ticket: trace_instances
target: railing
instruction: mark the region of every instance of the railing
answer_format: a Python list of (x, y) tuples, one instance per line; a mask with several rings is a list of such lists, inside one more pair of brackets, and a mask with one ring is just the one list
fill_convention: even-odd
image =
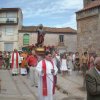
[(0, 18), (0, 24), (14, 24), (12, 23), (16, 24), (17, 22), (17, 18)]

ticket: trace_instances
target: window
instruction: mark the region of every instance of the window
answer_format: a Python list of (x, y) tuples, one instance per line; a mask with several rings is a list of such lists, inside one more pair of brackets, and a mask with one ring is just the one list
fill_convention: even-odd
[(13, 51), (13, 43), (4, 43), (4, 50), (7, 51)]
[(64, 35), (59, 35), (59, 42), (62, 43), (64, 42)]
[(5, 29), (6, 36), (7, 35), (13, 35), (14, 31), (14, 27), (12, 26), (7, 26)]
[(23, 45), (29, 45), (29, 34), (24, 34), (23, 39)]

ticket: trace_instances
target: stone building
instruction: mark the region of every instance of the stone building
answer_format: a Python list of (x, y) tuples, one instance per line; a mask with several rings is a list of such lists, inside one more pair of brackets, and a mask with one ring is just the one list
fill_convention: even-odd
[[(55, 46), (62, 52), (66, 51), (67, 49), (68, 53), (70, 51), (75, 52), (77, 48), (77, 36), (76, 32), (77, 34), (76, 30), (73, 29), (69, 27), (63, 28), (58, 28), (44, 27), (44, 30), (46, 34), (44, 38), (44, 45), (47, 46)], [(23, 26), (21, 30), (19, 30), (19, 48), (23, 48), (21, 47), (34, 44), (34, 46), (37, 42), (37, 31), (36, 31), (38, 26), (28, 26), (30, 27), (26, 26)]]
[(20, 8), (1, 8), (0, 11), (0, 51), (4, 51), (4, 50), (8, 51), (12, 51), (14, 48), (18, 48), (18, 30), (21, 29), (22, 25), (22, 20), (23, 22), (22, 17), (22, 12)]
[[(23, 16), (22, 12), (20, 8), (1, 8), (0, 11), (0, 51), (11, 51), (15, 48), (19, 50), (23, 49), (22, 48), (22, 47), (30, 45), (38, 43), (37, 42), (37, 31), (36, 31), (38, 26), (23, 26)], [(77, 34), (76, 30), (73, 29), (69, 27), (63, 28), (58, 28), (44, 27), (44, 30), (46, 33), (44, 41), (44, 45), (49, 46), (55, 46), (62, 52), (67, 51), (65, 50), (75, 52), (77, 48)]]
[(77, 26), (77, 34), (78, 50), (84, 52), (84, 51), (95, 52), (100, 54), (100, 0), (83, 0), (84, 7), (80, 11), (76, 12)]

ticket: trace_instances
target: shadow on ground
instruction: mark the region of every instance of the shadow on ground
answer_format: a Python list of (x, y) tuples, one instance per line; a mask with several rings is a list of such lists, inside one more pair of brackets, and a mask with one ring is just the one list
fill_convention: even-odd
[(71, 96), (69, 97), (64, 98), (61, 100), (83, 100), (85, 99), (81, 97)]

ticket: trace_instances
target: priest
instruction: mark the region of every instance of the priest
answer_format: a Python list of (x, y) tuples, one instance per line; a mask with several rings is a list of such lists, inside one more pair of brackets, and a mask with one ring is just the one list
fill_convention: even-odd
[(58, 71), (56, 66), (54, 62), (53, 64), (51, 52), (47, 51), (45, 53), (45, 58), (39, 62), (36, 68), (37, 71), (39, 76), (38, 86), (39, 100), (53, 100), (53, 97), (55, 93), (55, 85), (56, 77), (55, 77), (57, 73), (57, 71)]
[(15, 50), (12, 52), (10, 61), (11, 67), (12, 76), (15, 76), (19, 74), (19, 63), (21, 63), (20, 57), (18, 52), (17, 49), (13, 49)]

